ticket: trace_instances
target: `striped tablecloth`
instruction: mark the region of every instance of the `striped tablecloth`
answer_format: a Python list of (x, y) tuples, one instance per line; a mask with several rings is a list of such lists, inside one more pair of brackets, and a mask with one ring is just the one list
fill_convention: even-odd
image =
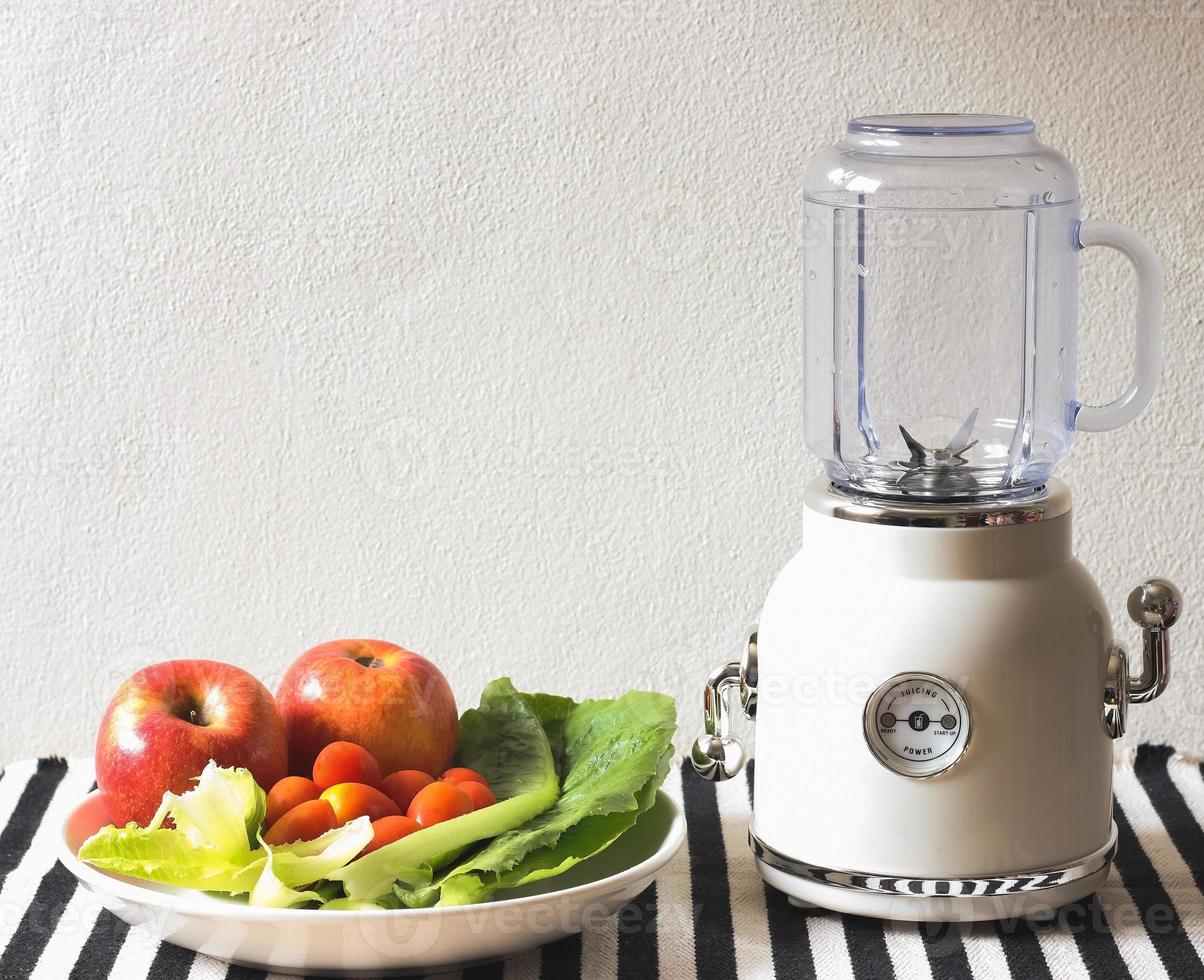
[[(465, 972), (465, 980), (582, 977), (682, 978), (771, 977), (869, 978), (1108, 977), (1204, 979), (1204, 784), (1200, 764), (1159, 746), (1141, 746), (1131, 763), (1117, 767), (1115, 816), (1120, 836), (1115, 868), (1104, 889), (1092, 899), (1064, 908), (1054, 923), (1007, 922), (958, 927), (895, 923), (795, 909), (756, 876), (746, 842), (750, 784), (743, 776), (716, 788), (680, 768), (670, 774), (666, 790), (685, 806), (689, 843), (653, 886), (600, 928), (508, 961)], [(142, 929), (131, 929), (102, 908), (54, 858), (54, 841), (66, 811), (93, 786), (91, 761), (41, 760), (9, 765), (0, 782), (0, 979), (102, 978), (260, 978), (262, 972), (228, 965), (155, 940)]]

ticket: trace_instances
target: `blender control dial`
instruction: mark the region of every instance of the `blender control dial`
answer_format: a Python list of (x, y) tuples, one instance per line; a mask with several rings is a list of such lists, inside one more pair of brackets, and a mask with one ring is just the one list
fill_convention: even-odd
[(867, 702), (864, 721), (865, 735), (870, 748), (880, 763), (900, 775), (918, 778), (934, 776), (947, 770), (960, 759), (968, 743), (971, 728), (969, 709), (960, 691), (950, 681), (933, 674), (914, 672), (893, 676), (879, 686)]

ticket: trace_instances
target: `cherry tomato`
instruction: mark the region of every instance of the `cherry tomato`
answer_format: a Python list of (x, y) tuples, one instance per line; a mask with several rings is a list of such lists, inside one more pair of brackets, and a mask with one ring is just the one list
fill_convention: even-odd
[(296, 776), (287, 776), (275, 783), (266, 796), (266, 808), (265, 825), (270, 828), (286, 813), (302, 803), (318, 799), (321, 792), (314, 782), (304, 777)]
[(496, 799), (489, 787), (482, 783), (471, 781), (467, 781), (457, 784), (457, 788), (467, 795), (472, 803), (474, 811), (496, 804)]
[(396, 815), (384, 817), (372, 822), (373, 837), (369, 844), (365, 846), (358, 856), (362, 856), (404, 837), (420, 829), (420, 825), (408, 816)]
[(400, 815), (400, 809), (392, 800), (378, 789), (362, 783), (347, 782), (334, 785), (322, 792), (321, 799), (329, 803), (335, 814), (337, 826), (341, 826), (351, 820), (361, 816), (367, 816), (374, 821), (383, 817)]
[(419, 791), (411, 802), (406, 814), (424, 828), (471, 812), (473, 808), (472, 800), (458, 787), (448, 782), (433, 782)]
[(323, 748), (315, 760), (313, 768), (313, 781), (322, 791), (341, 783), (361, 783), (373, 786), (379, 785), (381, 774), (377, 761), (368, 751), (357, 744), (345, 741), (335, 741)]
[(329, 802), (319, 799), (304, 802), (288, 811), (273, 824), (264, 836), (264, 841), (270, 845), (281, 845), (303, 840), (311, 840), (336, 827), (335, 813)]
[(465, 782), (477, 782), (487, 786), (488, 784), (484, 777), (475, 771), (464, 767), (454, 767), (445, 771), (440, 778), (444, 782), (455, 785)]
[(381, 783), (382, 791), (393, 800), (403, 814), (408, 808), (410, 803), (417, 792), (434, 781), (433, 777), (426, 773), (418, 770), (400, 770), (385, 777)]

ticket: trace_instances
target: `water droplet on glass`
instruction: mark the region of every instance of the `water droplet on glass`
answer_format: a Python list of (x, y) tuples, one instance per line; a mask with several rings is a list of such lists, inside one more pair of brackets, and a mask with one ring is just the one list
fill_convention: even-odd
[(960, 196), (964, 191), (960, 188), (955, 187), (951, 187), (948, 192), (950, 196)]
[(998, 207), (1014, 207), (1025, 206), (1030, 203), (1029, 198), (1025, 195), (1014, 193), (1004, 193), (995, 196), (992, 203)]
[(1053, 172), (1052, 175), (1053, 179), (1056, 181), (1060, 180), (1060, 176), (1057, 172)]
[(1052, 191), (1045, 191), (1042, 195), (1042, 201), (1046, 203), (1051, 203), (1055, 200), (1055, 196)]
[(1053, 289), (1058, 287), (1058, 282), (1053, 280), (1052, 285)]
[(1034, 162), (1034, 169), (1038, 172), (1044, 172), (1044, 167), (1040, 163)]
[(814, 270), (810, 270), (809, 276), (810, 280), (814, 281), (816, 278), (816, 274)]
[(862, 264), (858, 264), (857, 269), (859, 277), (864, 277), (868, 275), (868, 268)]
[(1058, 352), (1058, 356), (1060, 360), (1065, 358), (1065, 347), (1060, 347)]
[(1014, 158), (1014, 162), (1016, 165), (1020, 165), (1022, 161), (1018, 158)]

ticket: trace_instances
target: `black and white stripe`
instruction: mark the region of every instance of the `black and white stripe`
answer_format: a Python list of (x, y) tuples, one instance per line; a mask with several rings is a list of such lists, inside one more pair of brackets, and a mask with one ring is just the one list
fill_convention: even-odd
[[(462, 980), (557, 980), (574, 977), (707, 980), (726, 976), (866, 980), (978, 980), (989, 977), (1204, 979), (1204, 774), (1199, 763), (1159, 746), (1141, 746), (1130, 763), (1116, 768), (1116, 817), (1121, 839), (1115, 870), (1097, 896), (1061, 910), (1055, 921), (982, 923), (971, 926), (896, 923), (796, 909), (755, 874), (745, 842), (754, 773), (718, 786), (696, 779), (686, 765), (671, 772), (665, 788), (686, 810), (689, 844), (651, 887), (599, 927), (508, 961), (463, 970)], [(47, 759), (11, 765), (0, 776), (0, 980), (79, 980), (108, 977), (118, 980), (277, 980), (274, 974), (224, 964), (154, 940), (143, 928), (131, 929), (102, 907), (54, 859), (54, 841), (66, 813), (92, 785), (90, 763)]]

